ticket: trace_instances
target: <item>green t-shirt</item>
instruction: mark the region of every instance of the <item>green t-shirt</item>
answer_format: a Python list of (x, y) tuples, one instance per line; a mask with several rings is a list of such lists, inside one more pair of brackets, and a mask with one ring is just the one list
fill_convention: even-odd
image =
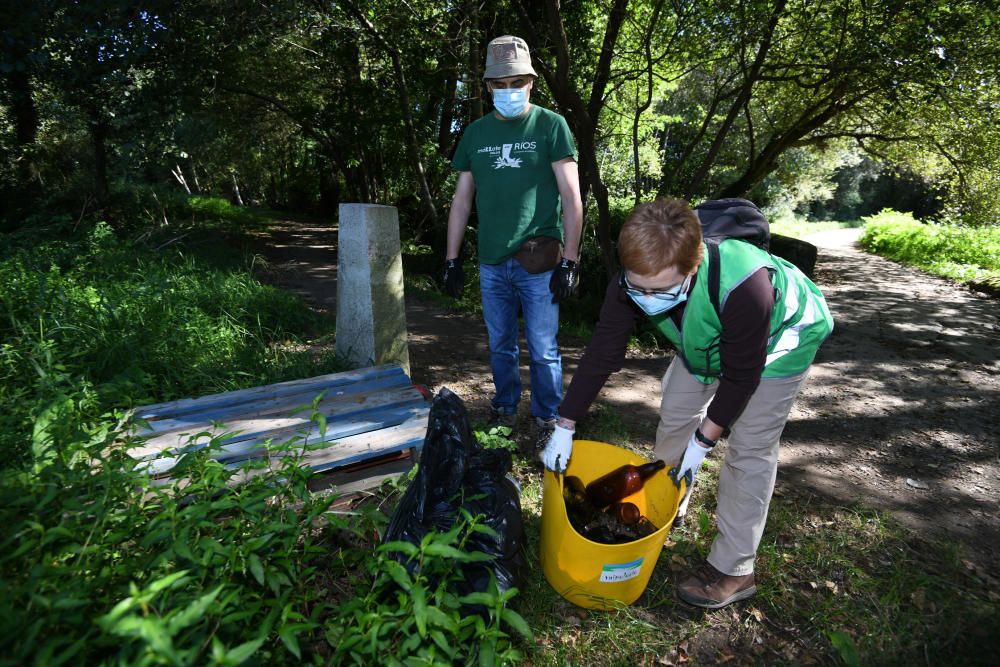
[(462, 136), (452, 161), (453, 169), (472, 172), (476, 187), (476, 205), (479, 223), (478, 250), (480, 262), (487, 264), (498, 264), (516, 252), (527, 238), (544, 235), (564, 240), (558, 187), (551, 164), (566, 157), (577, 157), (571, 133), (564, 118), (555, 112), (533, 105), (525, 115), (515, 120), (499, 120), (492, 112), (469, 125)]

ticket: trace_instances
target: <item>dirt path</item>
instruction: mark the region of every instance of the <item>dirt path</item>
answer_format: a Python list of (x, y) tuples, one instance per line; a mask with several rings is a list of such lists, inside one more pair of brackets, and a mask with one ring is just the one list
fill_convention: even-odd
[[(857, 250), (857, 230), (842, 230), (808, 238), (820, 248), (816, 280), (825, 293), (836, 320), (835, 332), (820, 351), (809, 382), (796, 404), (783, 437), (777, 493), (810, 494), (847, 507), (856, 503), (890, 511), (911, 529), (943, 534), (964, 543), (971, 558), (994, 572), (1000, 559), (1000, 302)], [(406, 297), (412, 379), (435, 389), (446, 385), (466, 401), (473, 419), (485, 419), (492, 388), (485, 328), (480, 319), (448, 312), (444, 307)], [(308, 298), (317, 308), (335, 313), (336, 231), (324, 223), (282, 222), (264, 250), (280, 283)], [(660, 378), (667, 364), (665, 354), (633, 356), (604, 389), (597, 402), (620, 415), (635, 444), (651, 444), (657, 420)], [(565, 378), (571, 378), (586, 341), (562, 338)], [(527, 388), (526, 360), (522, 352), (522, 377)]]

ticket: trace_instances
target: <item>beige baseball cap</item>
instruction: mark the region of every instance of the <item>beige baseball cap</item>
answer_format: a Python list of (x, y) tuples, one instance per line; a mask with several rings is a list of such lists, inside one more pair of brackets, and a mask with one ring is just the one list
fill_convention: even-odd
[(495, 79), (521, 75), (537, 75), (531, 64), (529, 49), (525, 41), (517, 36), (506, 35), (493, 39), (487, 46), (486, 64), (483, 79)]

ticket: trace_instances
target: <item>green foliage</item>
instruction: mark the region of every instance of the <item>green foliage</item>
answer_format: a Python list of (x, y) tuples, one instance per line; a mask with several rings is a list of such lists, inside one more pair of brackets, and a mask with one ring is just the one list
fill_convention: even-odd
[(176, 472), (184, 479), (165, 485), (151, 481), (124, 453), (115, 424), (106, 421), (69, 439), (56, 435), (50, 441), (61, 455), (36, 461), (34, 474), (7, 471), (0, 486), (0, 517), (6, 528), (0, 558), (0, 631), (5, 649), (2, 664), (194, 664), (236, 665), (253, 654), (281, 664), (304, 643), (318, 641), (328, 547), (324, 545), (334, 531), (349, 529), (343, 519), (326, 511), (332, 499), (312, 495), (295, 456), (273, 456), (274, 470), (256, 466), (257, 476), (237, 486), (232, 471), (208, 457), (213, 447), (182, 456)]
[(771, 233), (801, 239), (813, 234), (847, 228), (854, 228), (862, 226), (862, 220), (848, 221), (844, 222), (831, 220), (809, 220), (802, 216), (786, 212), (772, 217), (768, 211), (770, 229)]
[(33, 421), (45, 411), (59, 411), (59, 428), (71, 430), (113, 408), (272, 382), (335, 369), (332, 356), (315, 369), (307, 354), (289, 349), (316, 321), (299, 299), (258, 282), (243, 264), (221, 269), (178, 248), (157, 252), (118, 238), (107, 225), (100, 224), (71, 240), (42, 240), (33, 234), (5, 237), (0, 257), (0, 399), (9, 407), (0, 416), (0, 445), (6, 453), (4, 465), (15, 465), (25, 455)]
[[(170, 205), (166, 191), (235, 196), (235, 183), (247, 201), (332, 214), (339, 201), (380, 201), (400, 207), (405, 233), (421, 244), (437, 232), (414, 183), (422, 172), (441, 223), (454, 178), (448, 165), (458, 134), (490, 105), (480, 86), (484, 43), (500, 32), (524, 32), (524, 18), (542, 27), (549, 21), (542, 3), (484, 2), (474, 4), (419, 0), (405, 5), (379, 0), (362, 4), (277, 2), (264, 17), (250, 6), (211, 0), (136, 7), (104, 0), (73, 6), (40, 0), (28, 10), (4, 11), (0, 70), (0, 215), (31, 212), (39, 202), (76, 219), (82, 210), (119, 224), (116, 198), (132, 189), (155, 188), (159, 199), (143, 203), (147, 217), (120, 217), (131, 225), (156, 225)], [(997, 56), (996, 8), (974, 0), (893, 2), (696, 2), (674, 7), (652, 2), (605, 3), (587, 0), (562, 7), (559, 16), (567, 44), (554, 44), (543, 29), (528, 41), (540, 61), (571, 63), (557, 78), (574, 92), (551, 90), (542, 76), (533, 89), (533, 100), (569, 117), (585, 164), (593, 157), (612, 199), (646, 199), (656, 192), (697, 197), (750, 192), (764, 204), (826, 208), (860, 214), (859, 189), (836, 176), (863, 156), (918, 174), (925, 192), (940, 197), (950, 216), (969, 224), (995, 224), (998, 210)], [(588, 104), (593, 123), (577, 124), (570, 99), (577, 95)], [(604, 73), (599, 68), (604, 47), (615, 54)]]
[(217, 197), (193, 196), (188, 199), (188, 204), (193, 214), (204, 220), (216, 222), (225, 228), (246, 231), (263, 228), (270, 219), (259, 210), (245, 207), (236, 206), (227, 200)]
[[(417, 545), (406, 542), (391, 542), (378, 547), (374, 558), (366, 561), (367, 577), (356, 588), (352, 597), (344, 601), (333, 618), (326, 624), (327, 640), (334, 649), (332, 659), (336, 664), (385, 665), (477, 663), (481, 665), (510, 664), (523, 656), (511, 641), (511, 636), (531, 639), (532, 633), (523, 618), (507, 605), (518, 592), (514, 588), (500, 594), (493, 577), (488, 590), (460, 596), (457, 591), (461, 585), (461, 570), (455, 564), (480, 561), (491, 558), (485, 554), (467, 551), (463, 545), (474, 532), (492, 530), (467, 515), (446, 533), (431, 532)], [(413, 563), (412, 575), (402, 563)]]
[[(370, 553), (364, 542), (384, 516), (329, 511), (335, 497), (312, 494), (294, 441), (273, 446), (269, 456), (240, 469), (230, 469), (211, 458), (219, 442), (181, 456), (172, 482), (153, 481), (124, 453), (126, 445), (115, 422), (107, 421), (67, 438), (48, 429), (53, 421), (43, 415), (36, 427), (39, 454), (33, 473), (6, 470), (0, 483), (0, 518), (6, 530), (0, 548), (0, 637), (6, 649), (0, 664), (192, 664), (237, 665), (252, 658), (258, 663), (408, 664), (416, 657), (423, 664), (510, 664), (521, 656), (515, 640), (532, 638), (527, 624), (509, 605), (518, 591), (497, 592), (495, 580), (487, 591), (460, 595), (462, 572), (454, 564), (491, 558), (464, 547), (473, 533), (491, 530), (468, 514), (447, 533), (429, 533), (420, 544), (390, 543)], [(410, 559), (417, 561), (412, 576), (400, 563)]]
[(843, 663), (847, 667), (860, 667), (860, 657), (858, 649), (850, 635), (844, 632), (838, 631), (834, 631), (829, 633), (830, 642), (836, 650)]
[(474, 435), (478, 443), (485, 448), (492, 449), (506, 449), (515, 453), (519, 452), (517, 442), (512, 438), (513, 428), (506, 426), (492, 426), (485, 429), (474, 431)]
[(961, 280), (990, 280), (1000, 275), (1000, 227), (971, 227), (955, 224), (927, 223), (916, 220), (912, 215), (888, 210), (884, 210), (876, 215), (864, 218), (865, 228), (859, 243), (866, 249), (894, 260), (913, 265), (945, 277)]
[[(125, 453), (130, 445), (114, 408), (333, 371), (330, 361), (282, 349), (316, 322), (299, 300), (254, 281), (244, 265), (218, 266), (175, 247), (163, 253), (121, 238), (102, 223), (62, 242), (36, 233), (4, 237), (0, 260), (0, 312), (4, 343), (0, 351), (0, 397), (7, 403), (2, 432), (5, 460), (0, 479), (0, 638), (5, 648), (0, 665), (119, 664), (154, 665), (317, 664), (330, 661), (402, 664), (418, 656), (428, 664), (450, 664), (471, 656), (481, 664), (507, 664), (519, 658), (518, 641), (531, 635), (526, 623), (509, 606), (517, 591), (457, 594), (455, 561), (481, 561), (487, 556), (462, 550), (470, 534), (488, 529), (469, 516), (447, 535), (430, 534), (422, 545), (392, 545), (370, 552), (373, 531), (387, 523), (384, 513), (372, 507), (346, 512), (329, 510), (335, 497), (311, 493), (308, 472), (300, 468), (301, 442), (271, 445), (269, 455), (235, 470), (211, 458), (219, 442), (181, 456), (171, 480), (153, 480)], [(221, 229), (257, 223), (224, 202), (194, 199), (191, 206)], [(401, 576), (400, 552), (420, 559), (416, 574)], [(488, 435), (495, 447), (511, 444), (501, 432)], [(322, 432), (326, 423), (313, 404), (311, 418)], [(401, 485), (385, 490), (398, 496)]]

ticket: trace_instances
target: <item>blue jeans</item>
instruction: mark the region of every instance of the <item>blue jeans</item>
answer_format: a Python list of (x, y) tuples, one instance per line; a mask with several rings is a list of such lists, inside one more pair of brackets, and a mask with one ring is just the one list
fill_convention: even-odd
[(549, 284), (552, 271), (531, 275), (512, 257), (496, 265), (481, 264), (480, 269), (480, 283), (484, 318), (488, 332), (492, 372), (496, 393), (492, 401), (493, 407), (502, 414), (514, 414), (520, 401), (521, 385), (519, 370), (518, 321), (519, 308), (523, 314), (526, 338), (530, 357), (531, 414), (542, 419), (555, 418), (562, 398), (562, 366), (557, 340), (559, 305), (553, 302)]

